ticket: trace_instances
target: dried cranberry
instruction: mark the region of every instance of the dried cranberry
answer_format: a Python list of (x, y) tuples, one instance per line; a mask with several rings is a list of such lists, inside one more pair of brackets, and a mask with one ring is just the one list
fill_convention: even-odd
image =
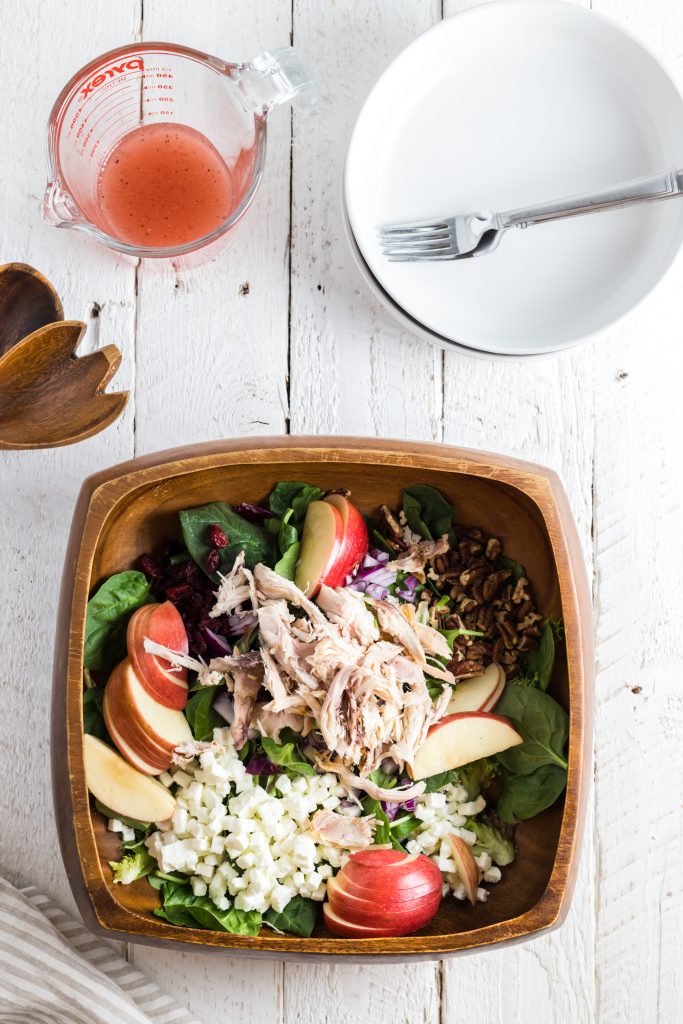
[(213, 548), (222, 549), (228, 545), (228, 539), (225, 533), (217, 523), (214, 523), (209, 526), (209, 542)]
[(190, 559), (176, 564), (170, 567), (170, 572), (175, 578), (190, 581), (197, 577), (199, 573), (199, 568), (194, 561)]
[(138, 564), (140, 569), (144, 574), (152, 579), (157, 579), (163, 577), (163, 571), (160, 562), (155, 558), (147, 553), (140, 556)]
[(209, 553), (206, 559), (206, 571), (209, 573), (214, 573), (218, 568), (220, 564), (220, 554), (218, 550), (214, 549), (209, 552)]
[(180, 584), (178, 585), (166, 587), (166, 597), (173, 602), (182, 600), (192, 596), (192, 588), (187, 584)]
[(194, 652), (199, 655), (205, 654), (207, 647), (206, 642), (200, 632), (195, 631), (192, 636)]

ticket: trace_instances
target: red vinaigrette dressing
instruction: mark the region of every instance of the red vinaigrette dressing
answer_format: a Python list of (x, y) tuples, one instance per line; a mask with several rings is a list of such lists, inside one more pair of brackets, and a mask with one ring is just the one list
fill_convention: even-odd
[[(163, 248), (188, 244), (209, 234), (222, 225), (242, 199), (249, 177), (236, 166), (234, 175), (212, 143), (200, 132), (184, 124), (154, 123), (136, 128), (122, 137), (108, 155), (100, 170), (97, 186), (98, 219), (104, 231), (121, 241), (134, 245)], [(240, 154), (238, 164), (254, 154), (252, 150)]]

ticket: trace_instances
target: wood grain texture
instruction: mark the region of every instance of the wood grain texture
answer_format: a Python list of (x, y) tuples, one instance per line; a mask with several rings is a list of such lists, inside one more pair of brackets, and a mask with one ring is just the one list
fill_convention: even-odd
[[(299, 960), (328, 957), (422, 959), (508, 942), (558, 926), (565, 918), (576, 878), (578, 844), (585, 810), (586, 757), (591, 744), (585, 693), (591, 689), (593, 656), (590, 604), (579, 543), (568, 504), (555, 473), (529, 463), (439, 445), (330, 438), (248, 439), (207, 444), (146, 457), (91, 477), (83, 485), (71, 531), (64, 570), (55, 648), (52, 725), (53, 786), (62, 853), (79, 908), (88, 924), (110, 936), (163, 946), (198, 944), (212, 950), (228, 949), (237, 955), (261, 954)], [(86, 605), (93, 587), (113, 572), (131, 568), (150, 544), (179, 533), (177, 511), (201, 501), (258, 502), (281, 478), (308, 479), (319, 487), (350, 487), (362, 513), (372, 515), (382, 501), (397, 505), (402, 489), (417, 479), (437, 487), (457, 506), (464, 522), (477, 523), (527, 566), (539, 607), (565, 624), (564, 654), (556, 662), (550, 689), (569, 711), (568, 783), (564, 800), (516, 829), (519, 856), (496, 889), (496, 899), (474, 909), (446, 899), (428, 928), (420, 935), (373, 940), (335, 939), (319, 923), (312, 938), (300, 939), (264, 930), (255, 938), (192, 929), (178, 930), (150, 913), (159, 900), (144, 881), (125, 887), (115, 885), (108, 865), (116, 844), (100, 814), (91, 811), (84, 772), (82, 724), (83, 654)]]
[[(683, 723), (683, 638), (676, 613), (683, 599), (681, 510), (683, 506), (680, 443), (683, 432), (683, 409), (680, 398), (683, 363), (680, 336), (683, 259), (679, 258), (667, 277), (626, 322), (608, 331), (595, 363), (595, 473), (594, 518), (597, 609), (596, 802), (596, 961), (597, 965), (596, 1016), (603, 1024), (640, 1020), (671, 1024), (680, 1020), (683, 1001), (683, 980), (680, 969), (680, 940), (683, 930), (683, 755), (680, 740)], [(683, 7), (677, 3), (639, 3), (634, 0), (593, 0), (593, 7), (635, 33), (660, 59), (683, 89)]]
[[(139, 964), (204, 1020), (231, 1023), (407, 1020), (579, 1024), (674, 1024), (682, 1001), (677, 940), (681, 932), (681, 830), (680, 674), (680, 527), (680, 289), (681, 263), (631, 319), (590, 350), (534, 367), (499, 367), (449, 356), (444, 387), (448, 440), (539, 459), (561, 470), (589, 560), (593, 511), (599, 652), (595, 819), (590, 819), (573, 908), (563, 929), (524, 947), (465, 958), (444, 968), (442, 988), (436, 967), (286, 967), (286, 977), (251, 972), (251, 964), (134, 947)], [(124, 352), (116, 387), (135, 386), (136, 316), (144, 420), (132, 399), (118, 424), (75, 448), (0, 455), (0, 595), (6, 623), (0, 641), (0, 750), (32, 749), (3, 787), (0, 870), (14, 881), (39, 884), (68, 910), (73, 906), (57, 850), (50, 793), (47, 707), (56, 597), (69, 517), (83, 476), (131, 456), (138, 451), (225, 434), (283, 430), (287, 422), (288, 250), (289, 160), (273, 182), (274, 132), (260, 202), (273, 189), (265, 213), (258, 204), (244, 221), (248, 244), (219, 266), (155, 282), (144, 267), (136, 303), (135, 268), (87, 240), (40, 224), (38, 209), (44, 185), (43, 126), (58, 90), (74, 70), (99, 52), (141, 36), (141, 0), (31, 1), (4, 6), (0, 58), (5, 138), (14, 142), (3, 149), (0, 230), (3, 260), (24, 260), (49, 272), (70, 315), (89, 323), (81, 353), (114, 341)], [(442, 428), (442, 355), (401, 332), (371, 300), (354, 271), (341, 238), (336, 206), (346, 134), (373, 79), (397, 51), (442, 14), (439, 0), (338, 0), (322, 3), (294, 3), (294, 41), (312, 58), (326, 94), (324, 121), (294, 120), (292, 248), (292, 430), (333, 430), (439, 439)], [(175, 39), (229, 56), (248, 55), (286, 38), (289, 4), (204, 1), (201, 5), (145, 0), (146, 38)], [(679, 0), (593, 0), (593, 7), (620, 21), (655, 50), (681, 83), (682, 10)], [(260, 362), (267, 361), (272, 334), (277, 355), (272, 364), (252, 366), (244, 347), (256, 343)], [(279, 242), (256, 248), (250, 231), (254, 217), (268, 239), (273, 228)], [(17, 658), (15, 638), (31, 637), (33, 658)], [(467, 0), (445, 0), (446, 15), (470, 4)]]

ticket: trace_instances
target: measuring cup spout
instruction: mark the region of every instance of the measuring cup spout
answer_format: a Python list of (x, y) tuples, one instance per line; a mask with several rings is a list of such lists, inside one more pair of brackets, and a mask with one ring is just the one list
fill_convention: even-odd
[(46, 190), (43, 200), (41, 211), (44, 220), (52, 226), (70, 228), (76, 226), (80, 219), (71, 196), (54, 181), (49, 181)]
[(295, 50), (290, 47), (283, 47), (260, 55), (247, 64), (240, 67), (236, 78), (240, 88), (249, 103), (263, 115), (267, 115), (272, 108), (283, 103), (292, 102), (301, 112), (312, 113), (316, 108), (316, 95), (314, 83), (309, 71)]

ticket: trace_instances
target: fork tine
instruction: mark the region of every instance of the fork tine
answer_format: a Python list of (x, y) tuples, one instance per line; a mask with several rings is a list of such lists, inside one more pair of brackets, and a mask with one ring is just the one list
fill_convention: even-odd
[(440, 252), (450, 250), (453, 248), (452, 244), (446, 239), (428, 243), (397, 244), (391, 245), (386, 243), (382, 248), (385, 255), (397, 254), (401, 255), (406, 254), (417, 253)]
[(384, 225), (379, 228), (380, 233), (386, 234), (440, 230), (444, 230), (448, 229), (448, 222), (444, 220), (439, 220), (435, 221), (428, 221), (400, 222)]
[(408, 242), (413, 241), (419, 242), (443, 239), (447, 240), (450, 236), (449, 230), (440, 229), (432, 232), (415, 232), (411, 231), (387, 233), (380, 233), (380, 241), (385, 244), (399, 244), (404, 241)]
[(393, 254), (385, 253), (386, 257), (389, 262), (425, 262), (429, 261), (438, 262), (442, 262), (452, 260), (456, 260), (463, 257), (449, 249), (444, 253), (438, 253), (434, 251), (429, 251), (410, 254)]

